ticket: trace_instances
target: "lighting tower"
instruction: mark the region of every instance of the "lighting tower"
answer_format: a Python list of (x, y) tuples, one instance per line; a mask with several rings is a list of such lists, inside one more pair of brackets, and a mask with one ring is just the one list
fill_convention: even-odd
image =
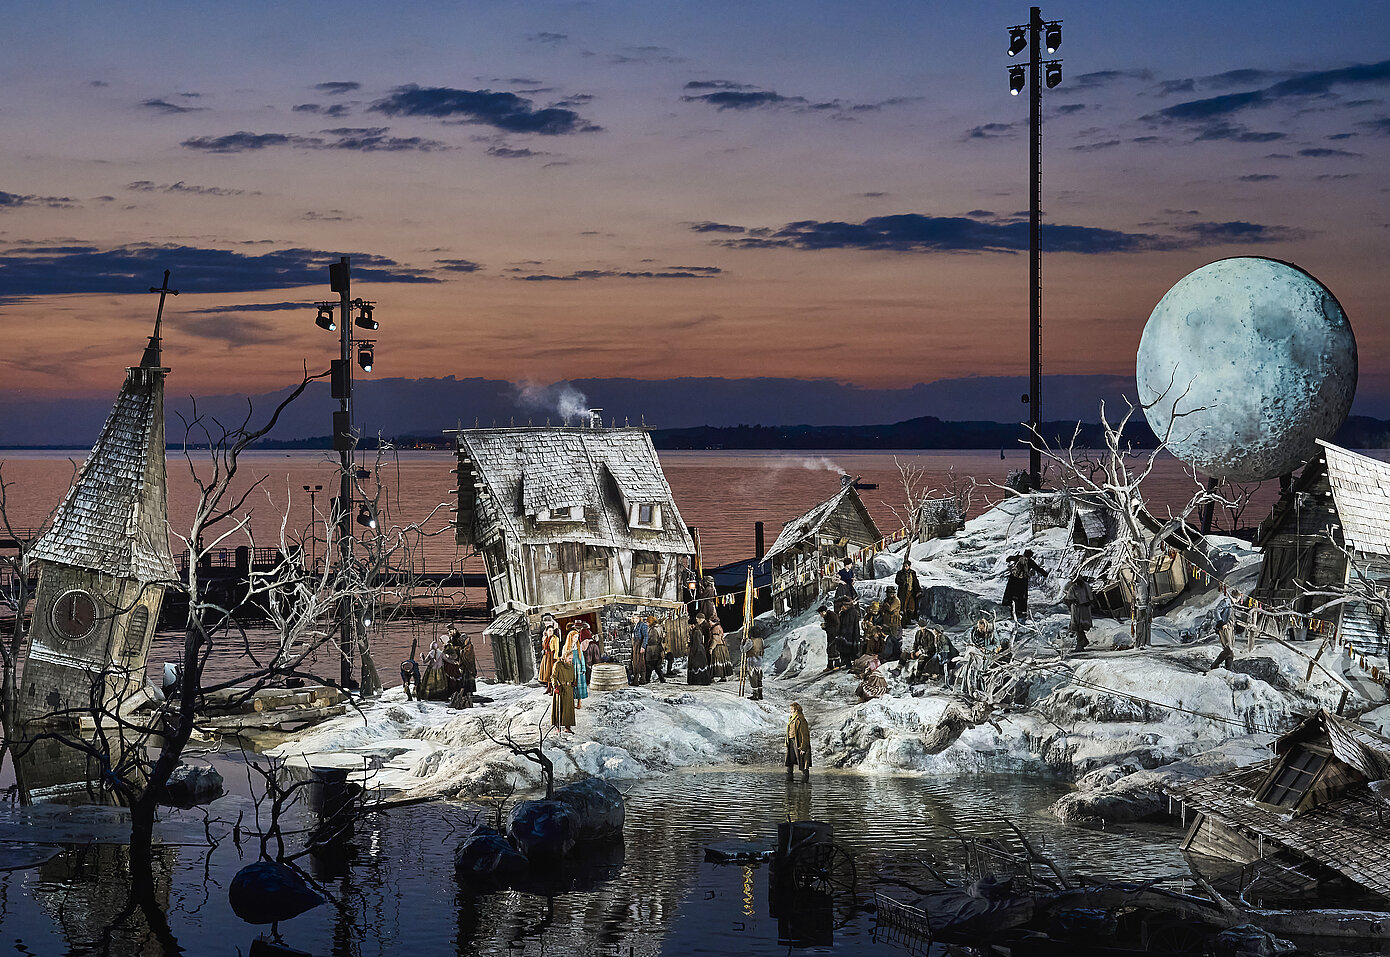
[(1061, 21), (1043, 21), (1039, 7), (1031, 7), (1029, 23), (1011, 27), (1008, 54), (1012, 58), (1027, 48), (1030, 55), (1029, 62), (1008, 67), (1010, 95), (1018, 95), (1026, 85), (1030, 88), (1030, 373), (1029, 393), (1022, 398), (1029, 404), (1029, 422), (1033, 434), (1030, 438), (1030, 487), (1037, 490), (1041, 481), (1041, 453), (1037, 445), (1040, 428), (1040, 336), (1041, 314), (1040, 194), (1041, 188), (1041, 96), (1040, 70), (1045, 70), (1045, 84), (1050, 90), (1062, 81), (1061, 59), (1043, 60), (1043, 51), (1050, 55), (1061, 46)]
[[(357, 443), (352, 418), (353, 358), (357, 359), (365, 372), (372, 372), (375, 340), (358, 340), (354, 349), (353, 326), (372, 331), (380, 327), (373, 317), (375, 303), (351, 298), (350, 281), (350, 258), (342, 255), (339, 262), (329, 265), (331, 291), (339, 293), (339, 302), (318, 302), (316, 324), (327, 331), (338, 331), (340, 340), (340, 357), (332, 361), (330, 374), (332, 397), (339, 400), (339, 409), (333, 413), (333, 447), (340, 455), (340, 485), (338, 497), (334, 500), (332, 517), (339, 530), (340, 557), (345, 569), (352, 565), (353, 529), (353, 483), (356, 472), (352, 456)], [(339, 609), (341, 643), (340, 684), (347, 689), (352, 678), (352, 648), (365, 648), (365, 638), (358, 623), (362, 620), (351, 597), (344, 597)], [(361, 692), (373, 695), (378, 689), (369, 687), (365, 657)]]

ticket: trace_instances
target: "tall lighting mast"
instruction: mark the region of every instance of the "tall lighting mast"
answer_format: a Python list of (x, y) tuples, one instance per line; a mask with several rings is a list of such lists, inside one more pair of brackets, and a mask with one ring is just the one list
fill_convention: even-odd
[(1045, 84), (1050, 90), (1062, 81), (1061, 59), (1043, 60), (1043, 51), (1050, 55), (1061, 46), (1061, 21), (1043, 21), (1039, 7), (1031, 7), (1029, 23), (1011, 27), (1008, 55), (1013, 57), (1027, 49), (1030, 55), (1028, 63), (1009, 67), (1009, 94), (1017, 96), (1027, 85), (1030, 90), (1030, 374), (1029, 392), (1023, 398), (1029, 405), (1030, 445), (1030, 487), (1036, 490), (1041, 486), (1041, 453), (1037, 445), (1041, 423), (1040, 398), (1041, 254), (1040, 250), (1041, 134), (1042, 85), (1039, 72), (1045, 70)]

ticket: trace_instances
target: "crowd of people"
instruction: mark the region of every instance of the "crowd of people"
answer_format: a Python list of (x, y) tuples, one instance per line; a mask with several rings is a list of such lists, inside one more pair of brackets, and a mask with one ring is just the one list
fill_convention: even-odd
[(477, 688), (478, 664), (471, 636), (464, 633), (454, 624), (450, 624), (443, 636), (433, 639), (423, 661), (423, 670), (417, 657), (418, 641), (412, 641), (410, 657), (401, 663), (400, 672), (407, 699), (434, 700), (447, 700), (459, 707), (472, 707)]

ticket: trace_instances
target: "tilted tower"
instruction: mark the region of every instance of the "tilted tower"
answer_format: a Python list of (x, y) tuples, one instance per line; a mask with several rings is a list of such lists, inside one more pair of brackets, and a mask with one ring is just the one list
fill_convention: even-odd
[(38, 575), (31, 629), (31, 645), (24, 669), (19, 714), (26, 723), (48, 720), (75, 722), (81, 714), (114, 713), (144, 686), (147, 655), (166, 588), (179, 580), (168, 539), (164, 415), (164, 379), (169, 370), (161, 365), (160, 330), (167, 275), (154, 330), (139, 366), (127, 368), (125, 381), (97, 441), (45, 533), (33, 545), (29, 556)]

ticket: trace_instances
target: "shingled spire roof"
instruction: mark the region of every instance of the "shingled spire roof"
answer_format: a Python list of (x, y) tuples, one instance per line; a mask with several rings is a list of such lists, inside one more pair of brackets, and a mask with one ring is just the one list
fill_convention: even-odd
[(158, 322), (139, 366), (126, 369), (126, 380), (91, 452), (54, 517), (51, 528), (31, 547), (30, 558), (145, 582), (168, 581), (178, 578), (169, 545), (167, 522), (164, 409), (164, 376), (169, 370), (160, 365)]

